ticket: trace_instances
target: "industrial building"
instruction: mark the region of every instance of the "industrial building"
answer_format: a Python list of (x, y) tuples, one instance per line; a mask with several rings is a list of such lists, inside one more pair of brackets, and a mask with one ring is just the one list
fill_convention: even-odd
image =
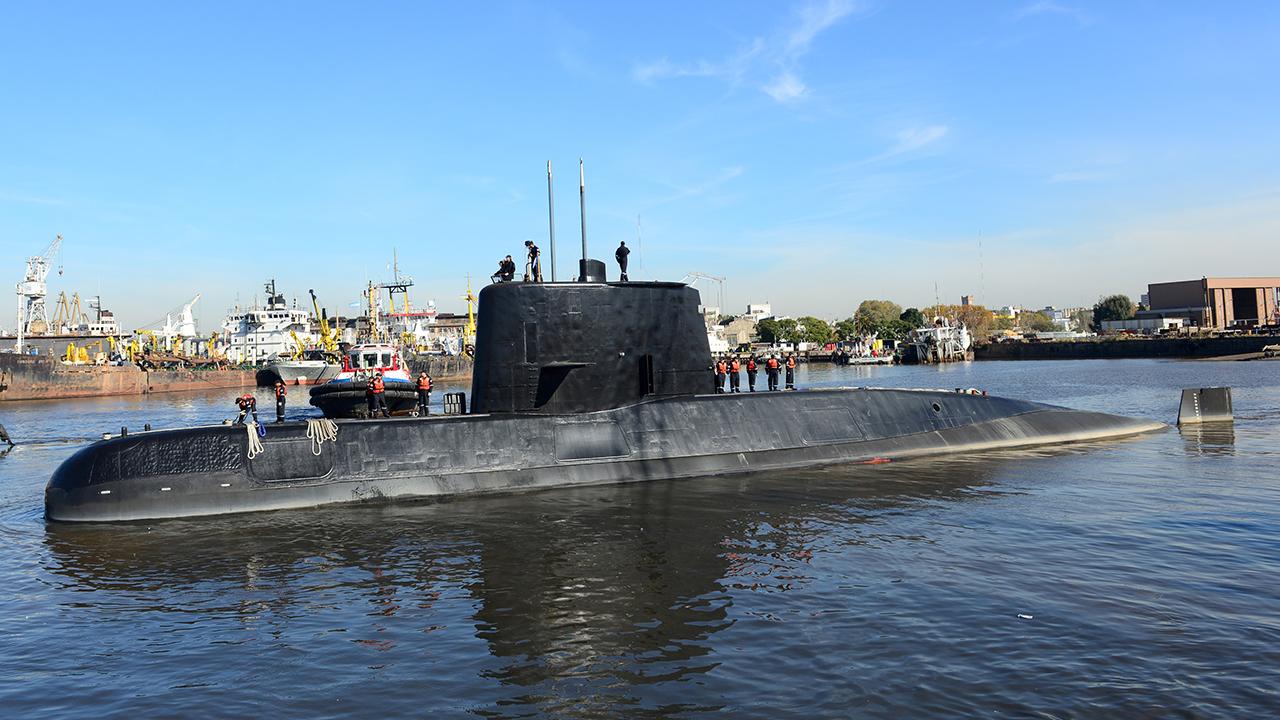
[(1280, 324), (1280, 277), (1256, 277), (1212, 278), (1207, 277), (1196, 280), (1156, 283), (1148, 285), (1149, 309), (1138, 312), (1138, 318), (1182, 318), (1190, 325), (1222, 330), (1230, 328)]

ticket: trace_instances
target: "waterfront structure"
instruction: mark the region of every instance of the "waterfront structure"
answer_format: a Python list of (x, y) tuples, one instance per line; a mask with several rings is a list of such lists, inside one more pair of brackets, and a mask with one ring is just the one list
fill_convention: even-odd
[(1148, 285), (1149, 309), (1137, 313), (1138, 318), (1181, 318), (1191, 325), (1221, 330), (1236, 327), (1280, 324), (1280, 277), (1205, 277), (1195, 280), (1155, 283)]
[(283, 295), (278, 293), (273, 280), (266, 284), (267, 304), (265, 308), (255, 308), (245, 311), (234, 311), (226, 316), (222, 324), (225, 344), (223, 353), (232, 363), (262, 364), (273, 356), (291, 354), (295, 349), (294, 335), (305, 336), (305, 342), (315, 342), (310, 333), (311, 315), (308, 311), (288, 306)]

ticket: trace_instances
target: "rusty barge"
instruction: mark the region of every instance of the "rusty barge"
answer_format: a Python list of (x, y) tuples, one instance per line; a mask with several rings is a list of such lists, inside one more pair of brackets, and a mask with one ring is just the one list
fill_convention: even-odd
[(57, 357), (0, 353), (0, 401), (40, 400), (116, 396), (231, 388), (246, 388), (255, 386), (255, 370), (234, 368), (216, 369), (143, 369), (136, 365), (79, 365), (65, 364)]

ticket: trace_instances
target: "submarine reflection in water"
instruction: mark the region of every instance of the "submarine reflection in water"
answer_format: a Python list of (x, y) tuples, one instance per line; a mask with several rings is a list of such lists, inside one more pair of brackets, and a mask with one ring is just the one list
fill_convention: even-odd
[[(234, 618), (266, 627), (308, 634), (313, 624), (296, 625), (301, 616), (345, 631), (330, 636), (334, 653), (353, 641), (378, 638), (381, 616), (399, 617), (401, 627), (422, 627), (441, 622), (437, 609), (443, 595), (454, 595), (451, 612), (466, 605), (466, 623), (455, 620), (449, 632), (475, 633), (501, 661), (497, 677), (524, 684), (557, 677), (585, 659), (574, 655), (645, 657), (648, 662), (670, 662), (673, 673), (695, 673), (716, 642), (710, 637), (730, 626), (728, 585), (781, 591), (808, 582), (810, 557), (825, 550), (839, 553), (852, 535), (876, 546), (902, 539), (894, 522), (906, 508), (939, 503), (981, 503), (1000, 496), (982, 489), (998, 485), (1009, 467), (1027, 460), (997, 455), (948, 463), (946, 473), (923, 473), (917, 463), (818, 469), (788, 473), (785, 484), (765, 475), (697, 483), (666, 483), (576, 489), (537, 497), (510, 496), (436, 506), (364, 506), (294, 514), (162, 523), (140, 533), (93, 525), (50, 523), (44, 538), (49, 573), (68, 578), (80, 591), (104, 591), (148, 605), (162, 623), (176, 607), (189, 617)], [(323, 586), (325, 602), (317, 603), (314, 588)], [(217, 621), (204, 632), (226, 632)], [(458, 592), (475, 600), (459, 602)]]
[(572, 283), (505, 283), (481, 291), (470, 415), (338, 422), (337, 440), (316, 447), (301, 422), (272, 426), (258, 455), (250, 460), (245, 429), (221, 426), (150, 432), (97, 442), (75, 454), (56, 470), (46, 490), (46, 517), (57, 521), (137, 520), (295, 508), (356, 501), (391, 500), (704, 476), (1127, 436), (1160, 428), (1162, 423), (1022, 401), (939, 391), (856, 389), (713, 395), (709, 351), (696, 290), (675, 282), (607, 283), (600, 262), (588, 261), (587, 281)]

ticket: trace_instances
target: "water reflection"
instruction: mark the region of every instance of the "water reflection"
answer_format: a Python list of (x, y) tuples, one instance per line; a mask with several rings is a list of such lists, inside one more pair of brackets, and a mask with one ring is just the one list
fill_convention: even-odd
[(1234, 422), (1213, 422), (1211, 423), (1198, 423), (1179, 426), (1179, 432), (1184, 441), (1185, 448), (1188, 455), (1202, 455), (1207, 456), (1234, 455), (1236, 451), (1235, 445), (1236, 441)]
[[(405, 624), (422, 633), (450, 626), (484, 642), (495, 662), (481, 676), (521, 690), (521, 698), (550, 712), (591, 713), (591, 705), (563, 706), (537, 690), (570, 678), (627, 687), (694, 678), (717, 668), (714, 637), (736, 624), (735, 599), (746, 593), (786, 593), (813, 582), (813, 558), (860, 544), (891, 544), (904, 538), (886, 531), (891, 519), (915, 505), (966, 501), (994, 496), (989, 487), (1004, 461), (985, 457), (981, 462), (949, 461), (943, 470), (928, 462), (817, 470), (778, 477), (721, 478), (560, 491), (412, 506), (360, 507), (123, 526), (48, 525), (45, 538), (49, 576), (64, 580), (78, 602), (103, 602), (143, 623), (174, 613), (224, 625), (230, 621), (287, 636), (295, 626), (319, 615), (362, 647), (380, 653), (379, 664), (417, 664), (411, 643), (400, 648)], [(674, 689), (670, 707), (683, 708)]]

